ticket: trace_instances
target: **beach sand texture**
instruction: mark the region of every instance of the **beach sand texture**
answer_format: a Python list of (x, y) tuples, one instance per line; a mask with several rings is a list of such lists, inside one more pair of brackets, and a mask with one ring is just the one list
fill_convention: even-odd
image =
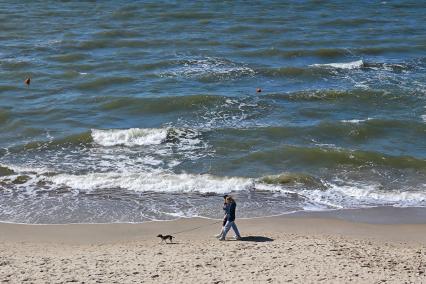
[[(213, 224), (214, 220), (193, 218), (167, 222), (155, 222), (140, 224), (70, 225), (32, 225), (0, 224), (0, 283), (65, 283), (69, 282), (86, 283), (320, 283), (422, 283), (426, 282), (426, 225), (376, 225), (357, 223), (327, 218), (307, 218), (273, 217), (255, 219), (239, 220), (238, 224), (244, 236), (243, 240), (221, 242), (212, 237), (218, 230), (219, 224)], [(187, 231), (177, 234), (174, 244), (160, 244), (156, 234), (183, 231)]]

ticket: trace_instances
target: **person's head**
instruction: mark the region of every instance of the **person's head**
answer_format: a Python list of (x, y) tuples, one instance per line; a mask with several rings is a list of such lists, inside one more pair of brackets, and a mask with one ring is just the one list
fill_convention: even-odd
[(226, 202), (226, 199), (228, 196), (226, 193), (223, 197)]
[(234, 202), (234, 200), (231, 196), (227, 196), (225, 200), (225, 203), (229, 204), (233, 202)]

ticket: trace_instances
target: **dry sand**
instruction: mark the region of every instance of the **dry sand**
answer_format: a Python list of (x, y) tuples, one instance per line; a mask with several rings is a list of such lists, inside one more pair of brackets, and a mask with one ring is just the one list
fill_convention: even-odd
[[(305, 217), (270, 217), (256, 219), (238, 220), (238, 225), (244, 237), (242, 241), (219, 241), (213, 237), (220, 225), (213, 220), (196, 218), (173, 221), (138, 224), (76, 225), (32, 225), (0, 224), (0, 283), (63, 283), (67, 282), (92, 283), (298, 283), (384, 283), (426, 283), (426, 224), (401, 225), (379, 225), (356, 223), (331, 218)], [(170, 233), (184, 231), (177, 234), (174, 244), (160, 244), (155, 235)]]

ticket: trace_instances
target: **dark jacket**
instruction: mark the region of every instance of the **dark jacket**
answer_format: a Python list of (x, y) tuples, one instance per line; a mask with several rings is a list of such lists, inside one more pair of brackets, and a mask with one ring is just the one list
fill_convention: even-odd
[(226, 210), (227, 221), (235, 221), (236, 202), (235, 201), (233, 202), (232, 203), (227, 205)]

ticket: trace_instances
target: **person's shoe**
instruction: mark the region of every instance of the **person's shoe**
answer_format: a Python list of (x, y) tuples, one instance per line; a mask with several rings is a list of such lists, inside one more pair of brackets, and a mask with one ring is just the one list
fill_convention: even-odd
[(222, 234), (218, 234), (214, 236), (217, 238), (218, 239), (222, 237)]
[(241, 237), (239, 236), (234, 236), (233, 239), (236, 240), (241, 240)]
[(225, 238), (221, 237), (220, 239), (219, 237), (219, 241), (225, 241)]

